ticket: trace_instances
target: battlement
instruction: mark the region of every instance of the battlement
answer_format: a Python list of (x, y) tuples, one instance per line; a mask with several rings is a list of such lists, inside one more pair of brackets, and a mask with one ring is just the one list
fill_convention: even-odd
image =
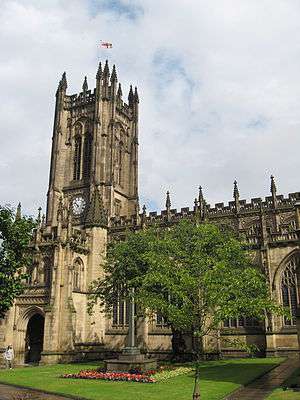
[[(138, 229), (144, 226), (166, 226), (174, 224), (183, 219), (189, 219), (197, 221), (213, 222), (221, 225), (226, 224), (237, 227), (246, 237), (249, 244), (256, 247), (262, 240), (262, 215), (267, 219), (265, 230), (270, 244), (287, 242), (299, 240), (296, 229), (295, 216), (295, 203), (300, 200), (300, 192), (290, 193), (286, 196), (276, 194), (276, 187), (271, 188), (271, 195), (264, 198), (252, 198), (249, 202), (244, 199), (239, 200), (239, 193), (235, 182), (234, 200), (225, 205), (224, 203), (217, 203), (213, 206), (207, 203), (202, 194), (202, 188), (200, 188), (199, 195), (195, 200), (193, 209), (186, 207), (180, 209), (180, 211), (171, 208), (171, 202), (169, 193), (167, 191), (166, 208), (159, 213), (150, 211), (147, 215), (145, 205), (143, 208), (143, 212), (129, 218), (111, 218), (110, 223), (110, 232), (112, 235), (125, 229)], [(276, 223), (279, 217), (280, 223)]]
[[(153, 211), (149, 212), (149, 214), (139, 214), (140, 219), (144, 218), (145, 222), (150, 225), (154, 223), (164, 222), (169, 215), (169, 221), (174, 221), (185, 218), (193, 218), (196, 216), (197, 210), (185, 207), (178, 211), (177, 209), (161, 210), (160, 213)], [(239, 201), (239, 206), (240, 206), (238, 214), (241, 216), (251, 213), (264, 212), (274, 212), (275, 210), (272, 200), (272, 197), (265, 197), (264, 199), (260, 198), (252, 198), (249, 203), (248, 201), (243, 199)], [(206, 218), (211, 218), (229, 216), (236, 216), (237, 214), (235, 203), (231, 201), (226, 205), (223, 203), (216, 203), (212, 208), (210, 204), (205, 204), (205, 210)], [(279, 212), (281, 211), (293, 209), (296, 202), (300, 200), (300, 192), (296, 192), (294, 193), (290, 193), (286, 198), (282, 195), (276, 196), (277, 202), (276, 210)], [(133, 216), (129, 218), (123, 216), (111, 218), (111, 227), (128, 226), (132, 226), (137, 217)]]
[(120, 82), (117, 86), (118, 81), (115, 64), (110, 72), (107, 59), (103, 70), (100, 62), (96, 76), (96, 88), (92, 90), (88, 89), (87, 77), (85, 77), (82, 87), (82, 92), (70, 95), (66, 95), (67, 85), (66, 74), (64, 73), (58, 85), (57, 96), (62, 95), (62, 102), (65, 110), (69, 110), (81, 108), (90, 105), (94, 105), (97, 100), (109, 101), (113, 101), (115, 104), (117, 112), (121, 113), (130, 119), (132, 119), (137, 112), (137, 104), (139, 103), (139, 99), (136, 87), (134, 93), (131, 85), (128, 96), (128, 105), (122, 98), (122, 90)]
[(84, 106), (85, 105), (94, 104), (95, 102), (95, 96), (96, 90), (95, 88), (92, 94), (91, 90), (87, 90), (86, 92), (80, 92), (79, 94), (67, 95), (65, 96), (64, 101), (64, 108), (68, 110), (73, 109)]

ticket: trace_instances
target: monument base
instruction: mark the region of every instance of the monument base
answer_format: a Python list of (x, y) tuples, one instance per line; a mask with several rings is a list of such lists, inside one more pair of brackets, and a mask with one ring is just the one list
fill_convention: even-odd
[(148, 359), (142, 354), (141, 354), (139, 349), (135, 347), (128, 347), (124, 348), (122, 353), (118, 359), (112, 359), (104, 360), (104, 364), (106, 371), (128, 371), (134, 369), (142, 371), (155, 370), (157, 367), (157, 360), (153, 358)]

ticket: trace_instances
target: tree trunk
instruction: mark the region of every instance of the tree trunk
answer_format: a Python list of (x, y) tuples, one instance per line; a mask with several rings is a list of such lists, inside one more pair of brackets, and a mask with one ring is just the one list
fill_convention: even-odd
[(172, 353), (173, 351), (172, 359), (175, 361), (184, 361), (185, 350), (186, 348), (185, 341), (183, 337), (183, 333), (181, 331), (174, 329), (176, 328), (171, 327), (172, 331)]
[(195, 378), (194, 388), (193, 395), (193, 400), (199, 400), (200, 398), (200, 393), (199, 380), (200, 370), (199, 366), (199, 362), (197, 361), (196, 365)]

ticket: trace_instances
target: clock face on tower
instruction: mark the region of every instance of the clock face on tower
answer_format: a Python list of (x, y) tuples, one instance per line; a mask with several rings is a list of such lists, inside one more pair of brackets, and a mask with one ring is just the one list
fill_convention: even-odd
[(84, 211), (85, 210), (86, 202), (84, 198), (82, 196), (78, 195), (79, 196), (74, 197), (72, 201), (72, 211), (75, 216), (80, 216)]

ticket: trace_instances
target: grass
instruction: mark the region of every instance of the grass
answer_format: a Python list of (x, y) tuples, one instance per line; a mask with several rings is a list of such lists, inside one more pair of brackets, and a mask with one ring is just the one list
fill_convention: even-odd
[[(5, 383), (40, 389), (60, 394), (77, 396), (83, 398), (93, 400), (182, 400), (191, 400), (194, 380), (193, 374), (179, 376), (160, 383), (150, 384), (127, 382), (112, 382), (87, 380), (65, 379), (58, 377), (62, 374), (77, 372), (82, 369), (95, 369), (95, 363), (88, 364), (60, 364), (48, 366), (19, 368), (12, 370), (0, 370), (0, 382)], [(268, 358), (266, 359), (243, 359), (203, 362), (200, 371), (201, 400), (219, 400), (240, 386), (252, 380), (282, 362), (284, 358)]]
[(300, 387), (300, 369), (297, 369), (284, 383), (282, 388), (279, 388), (274, 391), (268, 398), (268, 400), (300, 400), (300, 392), (296, 392), (292, 390), (294, 389), (284, 390), (283, 387), (294, 385), (297, 384), (298, 387)]

